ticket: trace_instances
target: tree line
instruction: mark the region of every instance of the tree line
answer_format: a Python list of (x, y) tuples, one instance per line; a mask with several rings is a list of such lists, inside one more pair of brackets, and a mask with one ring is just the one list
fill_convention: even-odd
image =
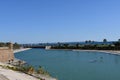
[[(7, 43), (3, 42), (0, 42), (0, 47), (8, 47), (10, 43), (11, 42), (5, 42)], [(16, 43), (13, 44), (13, 49), (19, 49), (21, 47), (20, 44)]]
[[(108, 44), (108, 42), (107, 39), (103, 39), (103, 41), (102, 44), (97, 44), (97, 43), (94, 43), (95, 41), (87, 40), (85, 41), (85, 44), (76, 43), (75, 45), (71, 45), (66, 43), (64, 45), (63, 43), (58, 43), (58, 45), (57, 46), (52, 46), (52, 49), (82, 49), (82, 50), (120, 50), (120, 39), (118, 39), (118, 41), (114, 41), (114, 42)], [(93, 43), (94, 43), (94, 44)]]

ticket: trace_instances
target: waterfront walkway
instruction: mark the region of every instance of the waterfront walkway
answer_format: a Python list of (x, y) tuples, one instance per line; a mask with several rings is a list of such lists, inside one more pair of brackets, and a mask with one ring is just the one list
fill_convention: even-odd
[(1, 74), (0, 75), (0, 80), (10, 80), (8, 78)]
[[(1, 63), (0, 64), (0, 80), (41, 80), (37, 78), (26, 74), (18, 71), (14, 71), (6, 68), (1, 67), (4, 66), (12, 66), (7, 64)], [(48, 80), (57, 80), (54, 78), (41, 75), (40, 77), (43, 79)]]

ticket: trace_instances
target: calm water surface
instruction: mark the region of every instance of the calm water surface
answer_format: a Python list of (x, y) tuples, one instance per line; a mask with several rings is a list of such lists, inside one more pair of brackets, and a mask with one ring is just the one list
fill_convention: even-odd
[(38, 67), (40, 65), (44, 67), (53, 77), (57, 77), (60, 80), (120, 80), (120, 56), (116, 55), (109, 54), (97, 52), (93, 52), (73, 51), (55, 50), (51, 50), (37, 49), (30, 49), (32, 50), (17, 53), (15, 54), (16, 58), (18, 58), (27, 61), (27, 63), (28, 63), (34, 66), (34, 67)]

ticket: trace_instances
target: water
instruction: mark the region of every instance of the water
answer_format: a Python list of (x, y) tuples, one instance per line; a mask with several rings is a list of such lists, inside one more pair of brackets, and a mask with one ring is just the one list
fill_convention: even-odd
[(18, 58), (27, 61), (27, 62), (35, 67), (38, 67), (40, 65), (44, 67), (53, 77), (57, 77), (60, 80), (120, 80), (120, 56), (116, 55), (108, 54), (106, 53), (94, 52), (72, 51), (57, 50), (53, 50), (35, 49), (30, 49), (32, 50), (17, 53), (15, 54), (16, 58)]

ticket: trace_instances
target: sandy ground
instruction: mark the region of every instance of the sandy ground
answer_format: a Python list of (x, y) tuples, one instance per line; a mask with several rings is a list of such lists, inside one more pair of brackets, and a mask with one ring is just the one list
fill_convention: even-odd
[(120, 51), (112, 50), (72, 50), (75, 51), (82, 51), (95, 52), (102, 52), (112, 54), (120, 55)]

